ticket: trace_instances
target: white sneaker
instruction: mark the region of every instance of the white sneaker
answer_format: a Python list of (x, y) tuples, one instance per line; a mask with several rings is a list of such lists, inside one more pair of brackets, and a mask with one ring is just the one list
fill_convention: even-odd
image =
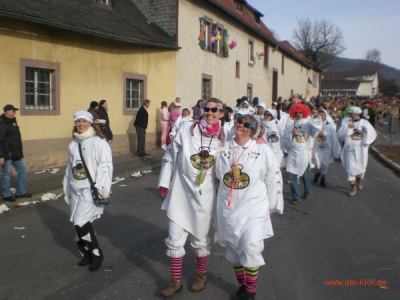
[(162, 150), (166, 150), (166, 145), (162, 145), (161, 148)]

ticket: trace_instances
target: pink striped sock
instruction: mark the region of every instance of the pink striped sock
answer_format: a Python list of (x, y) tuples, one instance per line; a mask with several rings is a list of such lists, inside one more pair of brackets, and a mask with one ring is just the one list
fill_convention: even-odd
[(197, 271), (202, 274), (205, 274), (207, 269), (208, 257), (209, 256), (199, 257), (197, 255)]
[(256, 291), (256, 286), (258, 278), (259, 268), (245, 268), (246, 274), (246, 291), (249, 293), (255, 293)]
[(180, 282), (181, 278), (181, 274), (183, 261), (183, 257), (177, 258), (172, 258), (171, 256), (170, 260), (171, 272), (171, 276), (176, 280), (179, 282)]
[(246, 273), (245, 268), (241, 265), (235, 265), (233, 266), (237, 280), (241, 287), (246, 285)]

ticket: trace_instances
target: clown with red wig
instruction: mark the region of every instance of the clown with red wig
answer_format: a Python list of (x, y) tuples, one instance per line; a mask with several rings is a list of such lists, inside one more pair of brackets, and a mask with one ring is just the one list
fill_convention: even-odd
[(288, 154), (287, 159), (286, 171), (289, 173), (292, 197), (292, 204), (296, 204), (300, 203), (301, 197), (299, 184), (296, 177), (301, 176), (303, 182), (304, 188), (303, 198), (306, 199), (310, 196), (311, 190), (311, 183), (310, 162), (314, 143), (314, 139), (318, 132), (321, 130), (322, 122), (320, 117), (312, 118), (310, 116), (311, 112), (308, 106), (300, 103), (299, 103), (292, 106), (290, 110), (290, 116), (292, 120), (291, 124), (288, 125), (283, 136), (283, 141), (284, 147)]

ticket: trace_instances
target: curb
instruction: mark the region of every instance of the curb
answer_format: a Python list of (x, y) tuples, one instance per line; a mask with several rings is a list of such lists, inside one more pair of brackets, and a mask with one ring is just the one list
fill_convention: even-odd
[(400, 165), (397, 164), (391, 160), (387, 158), (376, 149), (375, 147), (371, 146), (370, 145), (370, 149), (373, 154), (388, 167), (394, 171), (398, 174), (400, 174)]

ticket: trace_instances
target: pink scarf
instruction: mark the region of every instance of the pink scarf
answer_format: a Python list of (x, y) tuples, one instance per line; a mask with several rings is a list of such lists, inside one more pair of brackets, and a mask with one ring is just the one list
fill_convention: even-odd
[(217, 136), (221, 129), (220, 122), (220, 121), (217, 122), (211, 125), (210, 125), (203, 119), (201, 119), (199, 123), (199, 127), (200, 129), (205, 135), (210, 136)]

